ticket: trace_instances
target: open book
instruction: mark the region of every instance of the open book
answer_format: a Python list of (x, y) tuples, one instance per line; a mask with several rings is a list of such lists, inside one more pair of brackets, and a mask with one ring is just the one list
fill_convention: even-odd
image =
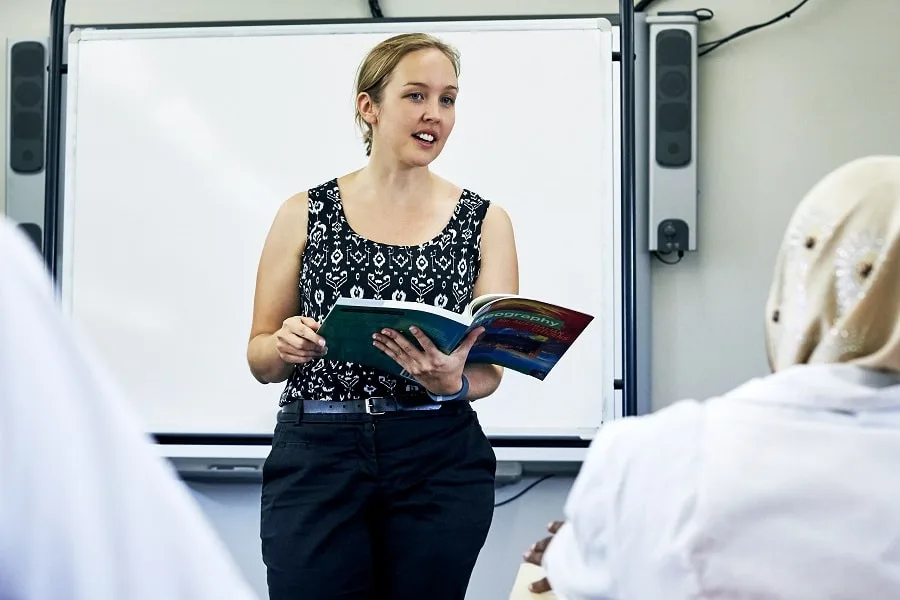
[(451, 354), (469, 332), (482, 326), (486, 330), (469, 353), (468, 363), (488, 363), (504, 367), (543, 380), (594, 318), (590, 315), (544, 302), (515, 295), (491, 294), (475, 298), (462, 314), (424, 303), (395, 301), (340, 298), (326, 316), (318, 333), (326, 339), (328, 350), (326, 359), (357, 363), (405, 377), (410, 377), (396, 362), (372, 344), (372, 334), (387, 328), (400, 332), (418, 346), (414, 336), (409, 331), (409, 326), (418, 326), (443, 353)]

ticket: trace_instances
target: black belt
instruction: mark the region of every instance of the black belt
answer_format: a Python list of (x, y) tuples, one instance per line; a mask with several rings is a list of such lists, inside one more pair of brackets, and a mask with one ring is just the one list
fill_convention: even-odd
[(367, 399), (343, 401), (337, 402), (313, 400), (297, 400), (283, 406), (280, 411), (285, 414), (297, 414), (301, 412), (305, 414), (362, 414), (377, 415), (395, 412), (418, 411), (432, 411), (444, 408), (458, 407), (466, 401), (457, 401), (435, 402), (428, 399), (423, 402), (414, 400), (402, 401), (392, 397), (372, 397)]

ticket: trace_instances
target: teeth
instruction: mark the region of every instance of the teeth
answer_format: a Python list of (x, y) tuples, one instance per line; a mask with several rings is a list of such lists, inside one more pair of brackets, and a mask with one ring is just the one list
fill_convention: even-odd
[(426, 133), (416, 133), (415, 136), (425, 141), (429, 142), (433, 142), (434, 140), (434, 136), (430, 134)]

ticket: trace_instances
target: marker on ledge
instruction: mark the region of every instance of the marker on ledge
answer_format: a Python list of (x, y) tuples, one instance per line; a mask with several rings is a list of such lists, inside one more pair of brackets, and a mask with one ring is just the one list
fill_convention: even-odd
[(208, 465), (208, 470), (215, 471), (242, 472), (255, 472), (259, 471), (259, 467), (252, 465), (236, 465), (218, 464)]

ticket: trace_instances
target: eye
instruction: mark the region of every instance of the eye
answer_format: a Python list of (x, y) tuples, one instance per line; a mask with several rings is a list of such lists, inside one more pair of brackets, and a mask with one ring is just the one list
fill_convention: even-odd
[(454, 105), (457, 99), (451, 96), (446, 96), (442, 98), (442, 102), (446, 105)]
[(414, 100), (419, 100), (423, 99), (423, 96), (421, 92), (414, 92), (406, 96)]

